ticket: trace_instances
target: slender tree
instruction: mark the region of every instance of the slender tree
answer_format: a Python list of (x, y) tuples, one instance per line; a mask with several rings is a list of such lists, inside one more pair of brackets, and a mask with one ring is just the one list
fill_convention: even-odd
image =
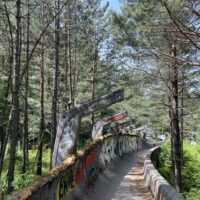
[(28, 103), (29, 85), (29, 68), (27, 65), (29, 64), (28, 61), (29, 57), (30, 35), (29, 37), (30, 31), (30, 11), (29, 0), (27, 0), (27, 22), (26, 39), (26, 63), (27, 70), (25, 76), (25, 89), (24, 106), (24, 126), (23, 143), (23, 156), (22, 171), (24, 174), (27, 170), (28, 158), (28, 134), (29, 126), (28, 128), (29, 123), (28, 116)]
[(72, 58), (71, 47), (72, 49), (71, 42), (72, 44), (71, 35), (72, 19), (71, 14), (72, 10), (71, 12), (71, 6), (69, 2), (68, 7), (68, 20), (67, 33), (68, 45), (67, 43), (68, 51), (68, 59), (69, 75), (69, 108), (74, 106), (74, 102), (73, 89), (73, 78), (72, 69), (73, 71), (72, 62)]
[[(44, 66), (45, 42), (45, 35), (43, 34), (41, 38), (41, 50), (40, 67), (40, 126), (38, 147), (37, 160), (37, 169), (36, 174), (38, 175), (42, 175), (42, 157), (43, 143), (43, 139), (45, 127), (44, 114)], [(44, 6), (45, 4), (45, 0), (41, 0), (40, 4), (41, 10), (41, 24), (43, 28), (45, 25), (44, 16), (45, 18), (45, 10)]]
[[(97, 82), (96, 80), (97, 76), (96, 78), (97, 74), (96, 76), (97, 70), (98, 54), (97, 40), (96, 42), (97, 38), (96, 37), (97, 32), (96, 34), (96, 26), (94, 26), (93, 47), (93, 59), (92, 74), (92, 82), (91, 80), (92, 86), (92, 100), (96, 99), (95, 98), (96, 88), (96, 82)], [(94, 115), (92, 112), (91, 123), (92, 121), (92, 127), (94, 124)]]
[[(54, 43), (55, 50), (54, 61), (54, 65), (53, 86), (53, 90), (52, 107), (52, 120), (51, 137), (51, 158), (53, 152), (55, 139), (56, 135), (57, 125), (57, 121), (58, 103), (58, 89), (59, 63), (59, 55), (60, 37), (60, 15), (57, 15), (56, 19), (55, 17), (55, 26), (54, 35), (55, 45)], [(61, 1), (57, 0), (55, 2), (55, 8), (56, 12), (58, 12), (60, 8), (60, 2)]]
[(19, 91), (20, 71), (20, 39), (21, 19), (21, 15), (20, 17), (21, 9), (21, 0), (17, 0), (16, 5), (16, 24), (17, 22), (16, 29), (15, 50), (14, 67), (13, 84), (12, 103), (11, 123), (10, 138), (10, 157), (8, 171), (7, 177), (8, 183), (8, 192), (11, 192), (13, 189), (12, 182), (14, 179), (15, 164), (16, 158), (16, 150), (17, 140), (19, 128)]
[[(180, 133), (179, 122), (179, 106), (178, 99), (179, 101), (178, 86), (178, 68), (176, 64), (177, 63), (172, 62), (171, 66), (170, 83), (170, 107), (171, 113), (170, 117), (171, 131), (171, 135), (173, 142), (172, 146), (173, 150), (173, 155), (172, 159), (173, 159), (174, 172), (175, 180), (175, 184), (177, 191), (181, 191), (181, 165), (181, 151), (180, 153), (181, 147)], [(177, 55), (177, 51), (176, 46), (174, 43), (171, 48), (171, 53), (172, 57), (176, 57)]]
[[(0, 121), (2, 121), (6, 114), (8, 106), (8, 99), (9, 95), (12, 91), (12, 72), (14, 53), (14, 42), (12, 26), (10, 18), (10, 15), (7, 8), (7, 6), (4, 2), (4, 6), (5, 14), (8, 24), (9, 30), (8, 38), (9, 44), (9, 55), (8, 60), (9, 70), (7, 82), (7, 85), (5, 89), (5, 95), (4, 93), (5, 100), (3, 108), (0, 119)], [(5, 126), (2, 125), (2, 134), (4, 133), (5, 136), (3, 137), (4, 139), (2, 142), (2, 144), (0, 152), (0, 177), (3, 168), (3, 164), (5, 155), (6, 147), (8, 142), (10, 127), (9, 128), (10, 121), (10, 117), (8, 120), (8, 127), (6, 130)]]

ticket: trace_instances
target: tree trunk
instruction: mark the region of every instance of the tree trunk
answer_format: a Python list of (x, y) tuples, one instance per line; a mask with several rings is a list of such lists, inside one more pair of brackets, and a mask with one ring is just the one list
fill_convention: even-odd
[(182, 76), (181, 91), (181, 106), (180, 104), (181, 109), (180, 118), (181, 116), (180, 126), (181, 130), (180, 135), (180, 140), (181, 146), (180, 144), (181, 158), (181, 162), (183, 165), (183, 141), (184, 125), (184, 90), (185, 86), (184, 75), (184, 69), (182, 69)]
[[(14, 50), (14, 44), (13, 37), (12, 28), (10, 20), (10, 17), (7, 8), (6, 4), (4, 4), (4, 8), (6, 13), (6, 17), (9, 25), (9, 33), (10, 37), (9, 52), (9, 61), (8, 59), (9, 67), (9, 73), (7, 81), (7, 85), (5, 89), (5, 92), (4, 97), (5, 95), (5, 100), (1, 115), (0, 120), (1, 121), (3, 122), (8, 106), (8, 99), (9, 93), (12, 93), (12, 68), (13, 64)], [(1, 173), (3, 168), (3, 164), (6, 148), (8, 140), (9, 135), (8, 134), (8, 133), (10, 129), (10, 117), (8, 120), (8, 127), (6, 131), (5, 130), (4, 125), (2, 124), (4, 131), (5, 137), (4, 135), (4, 140), (1, 147), (0, 154), (0, 176), (1, 178)], [(11, 114), (11, 111), (10, 112)]]
[[(45, 38), (44, 33), (43, 36), (41, 38), (41, 53), (40, 70), (40, 127), (39, 140), (38, 151), (37, 156), (38, 154), (37, 161), (37, 167), (36, 174), (38, 175), (42, 175), (42, 156), (43, 144), (44, 126), (44, 52), (45, 42)], [(44, 26), (44, 6), (45, 0), (41, 0), (41, 22), (43, 28)]]
[(8, 63), (9, 61), (9, 68), (8, 77), (6, 81), (7, 84), (5, 88), (4, 99), (5, 97), (4, 105), (1, 113), (0, 114), (0, 122), (4, 120), (5, 116), (5, 115), (8, 111), (8, 106), (7, 108), (8, 103), (8, 99), (9, 95), (12, 90), (11, 91), (12, 85), (12, 73), (13, 57), (13, 45), (10, 45), (9, 59)]
[[(175, 63), (172, 63), (171, 72), (170, 84), (171, 92), (170, 90), (171, 94), (170, 100), (171, 100), (170, 104), (171, 108), (171, 124), (173, 144), (172, 143), (173, 153), (174, 172), (175, 182), (175, 186), (178, 192), (182, 191), (181, 190), (181, 156), (180, 147), (181, 143), (180, 138), (179, 117), (178, 102), (178, 69)], [(172, 56), (176, 57), (176, 46), (174, 45), (172, 45), (171, 54)]]
[(63, 105), (66, 110), (67, 110), (68, 106), (69, 99), (68, 96), (69, 92), (68, 81), (68, 72), (69, 68), (68, 63), (68, 41), (67, 26), (67, 22), (65, 22), (65, 49), (64, 64), (64, 103)]
[(77, 14), (76, 10), (77, 8), (77, 4), (76, 0), (74, 0), (74, 10), (73, 8), (74, 12), (74, 69), (73, 84), (73, 96), (75, 100), (77, 85), (79, 74), (79, 66), (77, 62), (77, 30), (78, 32), (77, 25)]
[(24, 108), (24, 127), (23, 144), (23, 158), (22, 169), (22, 173), (26, 173), (27, 169), (28, 161), (28, 128), (29, 130), (28, 123), (28, 103), (29, 85), (29, 69), (28, 65), (29, 53), (29, 46), (30, 42), (29, 41), (30, 23), (30, 17), (29, 4), (29, 0), (27, 0), (27, 5), (28, 9), (27, 16), (27, 34), (26, 38), (27, 42), (26, 47), (26, 64), (27, 70), (25, 76), (25, 91)]
[[(54, 63), (55, 61), (54, 76), (53, 78), (54, 82), (53, 91), (52, 108), (52, 119), (51, 136), (51, 159), (53, 153), (55, 140), (56, 136), (57, 128), (57, 113), (58, 95), (58, 85), (59, 67), (59, 54), (60, 36), (60, 16), (58, 15), (55, 19), (55, 31), (54, 35), (55, 39), (55, 54)], [(61, 1), (57, 0), (55, 2), (55, 8), (56, 12), (59, 11), (60, 7), (60, 2)]]
[(71, 11), (70, 4), (68, 4), (68, 32), (67, 30), (68, 46), (67, 44), (68, 48), (68, 58), (69, 74), (69, 87), (70, 91), (69, 104), (69, 109), (74, 106), (74, 102), (73, 89), (73, 80), (72, 75), (73, 77), (72, 70), (72, 62), (71, 47)]
[[(3, 127), (0, 123), (0, 160), (1, 162), (2, 152), (3, 154), (3, 149), (5, 141), (5, 132)], [(1, 170), (0, 172), (0, 178), (1, 176)]]
[[(171, 103), (171, 96), (170, 98), (171, 94), (171, 92), (170, 83), (169, 86), (170, 91), (168, 93), (169, 110), (169, 115), (170, 123), (169, 130), (170, 134), (171, 146), (171, 163), (172, 165), (171, 172), (174, 180), (175, 169), (174, 171), (174, 161), (173, 156), (174, 158), (173, 142), (172, 126), (171, 120), (172, 116), (171, 118), (172, 114)], [(170, 72), (169, 74), (171, 74)]]
[[(5, 152), (8, 140), (8, 132), (7, 130), (6, 132), (3, 124), (1, 125), (0, 123), (0, 126), (2, 126), (0, 132), (1, 137), (0, 146), (0, 176), (1, 178), (1, 173), (3, 168), (3, 164), (4, 160)], [(9, 91), (11, 90), (12, 80), (12, 66), (11, 68), (12, 62), (11, 64), (10, 62), (10, 67), (9, 76), (7, 80), (7, 83), (5, 95), (5, 100), (3, 109), (1, 114), (0, 121), (1, 122), (3, 122), (7, 108), (8, 102)], [(12, 60), (11, 62), (13, 61), (13, 57), (12, 55)], [(7, 124), (10, 124), (10, 119), (9, 121), (8, 119), (9, 123)]]
[(12, 102), (12, 108), (11, 123), (10, 142), (10, 158), (9, 162), (7, 178), (8, 184), (8, 192), (10, 192), (13, 190), (12, 181), (14, 180), (14, 176), (16, 155), (16, 149), (17, 141), (19, 126), (19, 90), (20, 70), (20, 32), (21, 18), (20, 14), (21, 4), (21, 0), (17, 0), (16, 5), (16, 24), (17, 22), (16, 30), (16, 34), (15, 53), (15, 57), (14, 62), (15, 60), (14, 67), (13, 85)]
[[(96, 26), (94, 29), (94, 34), (93, 49), (93, 60), (92, 75), (92, 100), (96, 99), (95, 98), (96, 88), (96, 77), (97, 67), (98, 53), (96, 41)], [(92, 113), (91, 122), (93, 128), (94, 122), (94, 113)]]

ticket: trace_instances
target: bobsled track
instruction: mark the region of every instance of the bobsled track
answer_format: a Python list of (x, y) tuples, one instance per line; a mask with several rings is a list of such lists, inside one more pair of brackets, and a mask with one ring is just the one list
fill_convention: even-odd
[(155, 168), (157, 155), (159, 152), (159, 147), (152, 148), (138, 136), (129, 134), (116, 134), (112, 135), (108, 135), (94, 141), (87, 146), (76, 155), (71, 155), (61, 164), (53, 168), (47, 175), (36, 180), (30, 185), (13, 194), (9, 199), (14, 200), (66, 200), (131, 200), (151, 200), (155, 199), (164, 200), (173, 200), (184, 199), (181, 195), (161, 177)]

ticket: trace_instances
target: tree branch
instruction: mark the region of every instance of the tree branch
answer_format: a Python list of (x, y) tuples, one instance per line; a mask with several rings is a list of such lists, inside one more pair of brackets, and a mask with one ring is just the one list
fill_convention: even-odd
[(27, 69), (28, 71), (29, 64), (34, 53), (36, 49), (36, 48), (40, 41), (42, 37), (50, 25), (60, 13), (62, 10), (67, 4), (69, 0), (67, 0), (62, 6), (60, 9), (52, 18), (47, 24), (40, 34), (34, 46), (31, 51), (28, 59), (27, 64), (22, 71), (20, 79), (20, 84), (21, 86), (21, 82), (23, 78), (26, 73)]

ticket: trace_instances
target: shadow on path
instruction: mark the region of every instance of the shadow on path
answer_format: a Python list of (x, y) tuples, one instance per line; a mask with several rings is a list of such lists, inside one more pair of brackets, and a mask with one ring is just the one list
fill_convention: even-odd
[(135, 152), (129, 155), (126, 155), (116, 161), (113, 166), (106, 170), (102, 173), (98, 177), (94, 184), (88, 187), (80, 197), (74, 199), (89, 200), (133, 200), (131, 199), (140, 200), (148, 200), (153, 199), (151, 194), (144, 185), (142, 172), (143, 164), (142, 158), (145, 156), (149, 148), (148, 145), (143, 144), (144, 149)]

